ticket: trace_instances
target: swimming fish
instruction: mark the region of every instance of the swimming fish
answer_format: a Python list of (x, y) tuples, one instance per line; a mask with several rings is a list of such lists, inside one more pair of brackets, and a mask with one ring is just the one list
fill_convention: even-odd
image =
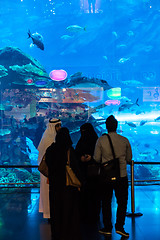
[(143, 126), (147, 121), (146, 120), (142, 120), (140, 123), (140, 126)]
[[(138, 109), (135, 113), (136, 115), (145, 114), (145, 111), (143, 111), (140, 109)], [(142, 119), (142, 121), (143, 121), (143, 120)]]
[(145, 48), (143, 50), (146, 52), (150, 52), (153, 48), (153, 46), (152, 45), (148, 45), (143, 47)]
[(118, 62), (120, 63), (124, 63), (127, 62), (130, 58), (131, 57), (127, 58), (120, 58)]
[(112, 31), (112, 33), (117, 39), (118, 37), (118, 35), (116, 31)]
[(159, 121), (160, 120), (160, 116), (156, 118), (155, 121)]
[(142, 82), (135, 80), (125, 80), (120, 82), (124, 83), (123, 84), (131, 87), (131, 86), (135, 87), (134, 86), (138, 87), (136, 86), (141, 86), (144, 84)]
[(126, 122), (124, 123), (130, 126), (130, 127), (134, 127), (135, 129), (136, 125), (132, 122)]
[(156, 149), (151, 148), (146, 150), (144, 149), (145, 150), (141, 149), (144, 151), (139, 151), (139, 156), (144, 157), (148, 157), (154, 159), (156, 155), (160, 154), (158, 153), (160, 152)]
[(71, 32), (75, 32), (86, 31), (86, 27), (82, 27), (78, 25), (71, 25), (66, 28), (66, 29)]
[(123, 111), (127, 109), (131, 109), (130, 108), (136, 105), (139, 106), (138, 101), (138, 97), (135, 103), (129, 102), (127, 102), (123, 104), (119, 107), (118, 111)]
[(66, 35), (62, 35), (60, 38), (63, 40), (68, 40), (74, 37), (72, 36)]
[(119, 44), (115, 46), (118, 48), (126, 48), (128, 46), (125, 44)]
[(116, 132), (119, 133), (123, 133), (123, 130), (119, 129), (118, 128)]
[(69, 76), (72, 78), (82, 77), (82, 72), (77, 72), (71, 75)]
[(130, 36), (134, 36), (134, 32), (130, 30), (127, 32), (128, 37), (129, 36), (130, 38)]
[(42, 50), (44, 50), (44, 46), (42, 34), (41, 36), (40, 34), (36, 32), (36, 33), (31, 34), (30, 30), (28, 30), (28, 38), (32, 38), (33, 44), (34, 44), (39, 48)]

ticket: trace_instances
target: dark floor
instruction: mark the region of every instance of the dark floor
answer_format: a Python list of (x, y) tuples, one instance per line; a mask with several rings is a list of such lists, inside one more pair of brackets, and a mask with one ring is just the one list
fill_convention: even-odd
[[(50, 226), (47, 221), (43, 219), (41, 214), (38, 212), (39, 196), (39, 189), (27, 189), (29, 188), (17, 189), (8, 188), (4, 189), (0, 189), (0, 240), (50, 240)], [(126, 217), (126, 223), (125, 227), (126, 231), (130, 233), (130, 240), (160, 240), (160, 186), (135, 186), (135, 213), (139, 212), (143, 214), (143, 216), (137, 217)], [(98, 227), (102, 227), (102, 219), (100, 222), (100, 226), (97, 227), (92, 225), (88, 226), (83, 230), (84, 240), (106, 240), (103, 235), (98, 233)], [(123, 239), (120, 235), (116, 234), (114, 228), (113, 233), (110, 239), (114, 240), (118, 240)], [(115, 214), (116, 202), (114, 197), (113, 199), (113, 222), (115, 222)], [(128, 212), (131, 212), (131, 203), (130, 188), (129, 193)]]

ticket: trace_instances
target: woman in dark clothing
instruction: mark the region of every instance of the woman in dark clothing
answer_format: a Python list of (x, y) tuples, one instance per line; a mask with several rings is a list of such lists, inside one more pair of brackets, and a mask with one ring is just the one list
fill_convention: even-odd
[(69, 130), (66, 128), (61, 128), (58, 132), (56, 136), (56, 142), (49, 147), (46, 152), (46, 162), (48, 166), (49, 172), (49, 177), (50, 199), (51, 224), (52, 240), (81, 240), (80, 228), (79, 215), (79, 192), (77, 188), (70, 186), (66, 186), (66, 175), (65, 171), (67, 160), (67, 152), (70, 148), (70, 165), (77, 177), (81, 180), (77, 159), (75, 155), (74, 150), (72, 147), (72, 142), (69, 134)]
[(75, 150), (80, 163), (80, 167), (84, 178), (85, 180), (85, 184), (82, 189), (81, 192), (81, 203), (80, 201), (81, 209), (81, 214), (82, 220), (86, 221), (90, 223), (92, 222), (96, 222), (99, 220), (100, 208), (100, 202), (98, 196), (98, 178), (88, 177), (87, 173), (88, 165), (94, 162), (93, 157), (95, 145), (98, 138), (98, 137), (91, 123), (86, 123), (81, 126), (81, 127), (80, 126), (81, 136), (76, 146)]

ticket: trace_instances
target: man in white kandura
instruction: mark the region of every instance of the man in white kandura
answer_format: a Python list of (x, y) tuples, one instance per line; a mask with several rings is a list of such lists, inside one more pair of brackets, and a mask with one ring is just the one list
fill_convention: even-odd
[[(47, 148), (54, 142), (55, 142), (55, 139), (57, 132), (61, 127), (61, 120), (59, 119), (50, 119), (48, 124), (47, 128), (44, 133), (39, 144), (38, 148), (37, 148), (39, 152), (38, 159), (38, 164), (40, 163), (45, 153)], [(49, 194), (49, 185), (47, 179), (48, 178), (41, 174), (40, 175), (40, 193), (39, 208), (39, 212), (43, 213), (43, 218), (47, 218), (50, 219), (50, 213)]]

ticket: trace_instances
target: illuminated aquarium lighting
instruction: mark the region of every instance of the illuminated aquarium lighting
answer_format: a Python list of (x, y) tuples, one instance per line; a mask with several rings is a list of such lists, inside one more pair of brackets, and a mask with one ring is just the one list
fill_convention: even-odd
[(35, 85), (38, 87), (42, 87), (46, 85), (47, 83), (47, 81), (43, 80), (39, 80), (35, 82)]
[(62, 81), (66, 79), (67, 77), (67, 72), (66, 71), (61, 69), (62, 70), (52, 70), (49, 75), (52, 80), (57, 81)]
[(119, 88), (112, 88), (107, 91), (107, 96), (112, 99), (120, 98), (121, 96), (121, 88), (117, 87)]
[(31, 79), (27, 79), (27, 84), (32, 84), (33, 83), (33, 79), (29, 78)]
[(120, 103), (120, 101), (118, 100), (107, 100), (105, 103), (105, 105), (109, 106), (112, 105), (119, 105)]

